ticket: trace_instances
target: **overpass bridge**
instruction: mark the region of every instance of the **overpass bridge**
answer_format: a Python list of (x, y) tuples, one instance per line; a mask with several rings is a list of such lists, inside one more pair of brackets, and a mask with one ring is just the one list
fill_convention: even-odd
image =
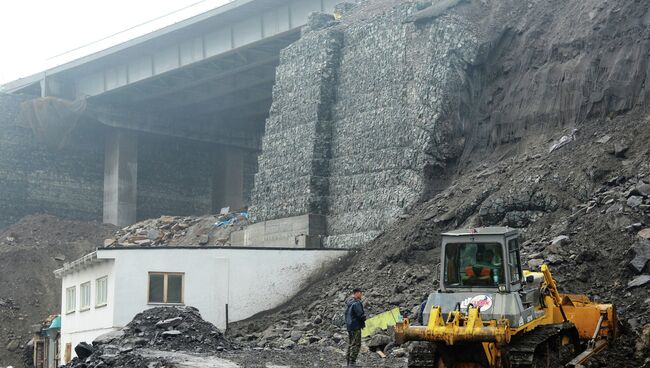
[[(276, 68), (281, 50), (299, 38), (301, 29), (312, 12), (333, 12), (337, 0), (235, 0), (223, 6), (113, 47), (4, 85), (5, 92), (36, 97), (52, 96), (69, 100), (84, 98), (88, 101), (87, 115), (109, 127), (102, 135), (104, 146), (103, 221), (122, 226), (134, 223), (139, 216), (138, 207), (138, 166), (144, 158), (138, 158), (139, 140), (150, 140), (160, 136), (169, 136), (186, 141), (207, 143), (213, 148), (217, 161), (206, 160), (202, 169), (211, 177), (211, 211), (227, 206), (237, 208), (247, 204), (247, 192), (252, 185), (254, 170), (246, 167), (255, 164), (271, 103)], [(159, 149), (164, 150), (164, 143), (159, 143)]]

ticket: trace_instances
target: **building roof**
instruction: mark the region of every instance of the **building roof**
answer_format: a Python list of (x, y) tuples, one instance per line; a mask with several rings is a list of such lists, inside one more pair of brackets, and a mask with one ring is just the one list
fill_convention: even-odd
[(156, 247), (123, 247), (97, 248), (97, 250), (69, 263), (65, 263), (63, 267), (54, 271), (55, 277), (60, 278), (68, 274), (82, 269), (91, 265), (102, 263), (112, 258), (106, 256), (98, 257), (98, 251), (142, 250), (161, 251), (174, 249), (191, 250), (201, 250), (218, 249), (233, 250), (256, 251), (340, 251), (351, 251), (351, 249), (343, 248), (302, 248), (280, 247), (265, 247), (243, 246), (160, 246)]
[(81, 258), (69, 263), (65, 263), (63, 267), (54, 271), (54, 273), (57, 278), (61, 278), (67, 274), (88, 266), (94, 264), (100, 263), (106, 261), (97, 257), (97, 253), (96, 251), (86, 255)]
[(443, 233), (441, 234), (444, 236), (461, 236), (484, 235), (504, 235), (518, 234), (518, 230), (513, 228), (505, 227), (477, 227), (479, 228), (459, 229)]
[(100, 247), (96, 249), (99, 251), (108, 251), (131, 250), (152, 250), (150, 251), (161, 250), (179, 249), (188, 250), (204, 250), (215, 249), (234, 250), (257, 251), (284, 251), (288, 250), (295, 251), (351, 251), (354, 249), (348, 248), (324, 248), (326, 247), (316, 248), (287, 247), (277, 246), (229, 246), (225, 245), (221, 246), (204, 246), (194, 244), (190, 245), (173, 245), (151, 246), (140, 246), (118, 247)]
[(60, 315), (57, 315), (52, 321), (48, 328), (49, 330), (56, 329), (61, 329), (61, 319)]

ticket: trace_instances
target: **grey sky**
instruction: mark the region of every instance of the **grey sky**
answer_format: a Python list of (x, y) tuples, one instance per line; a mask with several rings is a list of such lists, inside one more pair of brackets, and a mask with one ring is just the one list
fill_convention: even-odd
[[(229, 2), (229, 0), (98, 0), (6, 0), (0, 2), (0, 46), (2, 50), (0, 54), (0, 84), (18, 79), (97, 51), (201, 13)], [(143, 25), (100, 42), (94, 42), (105, 37), (173, 12), (173, 14)], [(89, 43), (94, 44), (56, 58), (57, 55), (74, 49)]]

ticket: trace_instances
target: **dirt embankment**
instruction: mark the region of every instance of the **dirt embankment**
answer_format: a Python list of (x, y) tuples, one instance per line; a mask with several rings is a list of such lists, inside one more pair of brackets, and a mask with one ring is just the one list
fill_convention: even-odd
[(485, 32), (480, 56), (466, 67), (466, 90), (458, 91), (446, 114), (460, 126), (465, 141), (462, 155), (449, 162), (444, 172), (452, 177), (451, 184), (422, 199), (383, 234), (361, 248), (347, 269), (323, 277), (276, 313), (238, 324), (234, 332), (260, 346), (290, 348), (294, 345), (333, 346), (341, 351), (346, 345), (340, 328), (329, 323), (340, 311), (347, 292), (355, 285), (366, 288), (370, 314), (381, 312), (395, 305), (408, 312), (414, 309), (435, 286), (434, 266), (438, 261), (439, 232), (465, 226), (506, 225), (522, 229), (526, 261), (532, 266), (549, 262), (564, 292), (586, 293), (596, 300), (616, 303), (624, 328), (620, 342), (595, 364), (610, 367), (640, 367), (650, 353), (644, 328), (650, 321), (649, 284), (636, 285), (650, 276), (647, 266), (633, 267), (629, 262), (645, 252), (646, 242), (638, 232), (650, 226), (650, 200), (645, 190), (650, 182), (650, 118), (644, 105), (648, 97), (645, 82), (648, 71), (650, 4), (643, 2), (604, 1), (592, 0), (577, 3), (560, 1), (498, 2), (463, 2), (451, 11), (474, 18), (478, 11), (484, 12), (478, 25)]
[[(615, 302), (625, 328), (619, 344), (599, 360), (604, 367), (640, 367), (649, 352), (646, 346), (635, 347), (635, 341), (643, 332), (643, 326), (650, 323), (650, 309), (648, 284), (636, 288), (627, 285), (639, 276), (650, 274), (647, 267), (635, 270), (629, 264), (644, 243), (638, 232), (650, 226), (650, 200), (647, 194), (638, 196), (638, 187), (650, 184), (650, 149), (645, 143), (650, 137), (650, 116), (630, 114), (608, 121), (610, 128), (603, 130), (602, 120), (583, 124), (575, 140), (552, 153), (548, 152), (551, 141), (532, 148), (530, 153), (512, 156), (493, 165), (479, 165), (458, 176), (451, 186), (436, 196), (419, 204), (380, 237), (362, 247), (347, 270), (325, 276), (276, 313), (237, 324), (234, 333), (260, 346), (286, 348), (295, 335), (297, 344), (314, 344), (321, 347), (333, 346), (341, 350), (345, 347), (342, 329), (330, 323), (340, 311), (348, 291), (356, 285), (367, 289), (368, 311), (374, 314), (398, 305), (407, 314), (413, 312), (426, 294), (434, 290), (436, 276), (433, 271), (439, 259), (439, 233), (453, 228), (486, 225), (519, 225), (524, 242), (524, 261), (534, 267), (543, 262), (549, 263), (563, 292), (585, 293), (599, 301)], [(624, 156), (615, 157), (613, 147), (621, 141), (629, 142)], [(588, 172), (602, 173), (590, 180)], [(596, 143), (604, 137), (610, 137), (608, 143)], [(553, 243), (561, 234), (568, 238)]]
[(58, 314), (60, 310), (61, 295), (60, 281), (54, 277), (53, 270), (61, 267), (63, 263), (74, 260), (93, 250), (116, 231), (116, 227), (98, 223), (62, 220), (48, 215), (27, 216), (15, 224), (4, 229), (0, 229), (0, 365), (22, 366), (22, 347), (31, 339), (30, 326), (37, 324), (51, 314)]

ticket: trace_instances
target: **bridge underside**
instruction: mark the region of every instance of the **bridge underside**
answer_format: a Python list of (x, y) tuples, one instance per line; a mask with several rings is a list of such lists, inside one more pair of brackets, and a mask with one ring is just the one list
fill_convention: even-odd
[[(156, 192), (157, 183), (151, 181), (152, 176), (164, 175), (160, 170), (167, 171), (166, 175), (177, 175), (189, 170), (182, 160), (172, 166), (169, 161), (156, 166), (156, 158), (138, 157), (138, 148), (146, 144), (148, 153), (159, 151), (164, 157), (164, 151), (171, 149), (165, 137), (173, 137), (173, 145), (188, 146), (179, 154), (194, 156), (194, 168), (187, 181), (177, 188), (181, 197), (191, 193), (198, 208), (185, 208), (186, 212), (195, 214), (215, 212), (224, 207), (238, 209), (248, 205), (266, 120), (272, 100), (272, 93), (280, 50), (296, 40), (300, 32), (292, 31), (209, 60), (197, 63), (136, 83), (88, 98), (88, 114), (110, 128), (105, 144), (103, 221), (123, 226), (142, 218), (159, 214), (147, 211), (146, 194), (141, 191)], [(201, 177), (202, 183), (192, 183), (191, 178)], [(145, 179), (144, 172), (150, 172)], [(176, 208), (168, 209), (177, 212)]]
[(102, 122), (113, 126), (221, 144), (248, 150), (259, 150), (260, 137), (264, 130), (264, 122), (268, 114), (272, 99), (272, 90), (275, 79), (275, 70), (279, 62), (279, 51), (300, 37), (298, 31), (292, 31), (218, 57), (201, 62), (89, 98), (89, 106)]
[[(70, 143), (75, 153), (83, 149), (87, 152), (81, 173), (74, 172), (70, 177), (80, 182), (77, 188), (93, 188), (83, 193), (85, 213), (99, 213), (105, 222), (123, 226), (138, 220), (167, 214), (194, 215), (218, 212), (223, 207), (238, 209), (249, 205), (266, 123), (271, 105), (280, 51), (300, 38), (300, 30), (312, 12), (332, 12), (338, 0), (236, 0), (225, 6), (117, 46), (35, 75), (4, 85), (8, 92), (34, 97), (57, 97), (67, 100), (86, 99), (87, 107), (78, 125), (79, 140)], [(60, 177), (53, 168), (52, 178)], [(96, 195), (99, 187), (104, 195)]]

